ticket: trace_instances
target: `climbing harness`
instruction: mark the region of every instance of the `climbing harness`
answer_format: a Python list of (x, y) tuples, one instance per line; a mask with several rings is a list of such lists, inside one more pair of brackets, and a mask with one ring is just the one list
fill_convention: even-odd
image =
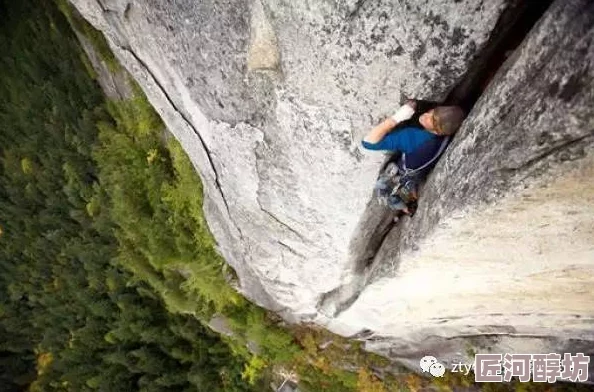
[(418, 168), (413, 169), (406, 167), (406, 154), (404, 153), (394, 159), (390, 159), (384, 166), (378, 178), (375, 186), (378, 203), (389, 207), (393, 210), (401, 210), (408, 209), (412, 216), (416, 210), (418, 195), (418, 186), (423, 176), (424, 171), (432, 165), (442, 155), (450, 141), (450, 137), (445, 137), (438, 150), (433, 157)]

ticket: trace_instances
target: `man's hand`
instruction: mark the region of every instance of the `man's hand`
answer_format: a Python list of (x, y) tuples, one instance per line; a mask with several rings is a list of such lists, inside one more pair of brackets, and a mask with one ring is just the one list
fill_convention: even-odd
[(399, 108), (394, 115), (391, 116), (392, 120), (397, 124), (404, 121), (409, 120), (414, 115), (416, 104), (414, 101), (408, 101), (407, 103)]
[(365, 136), (363, 140), (370, 143), (377, 143), (383, 139), (385, 135), (391, 131), (398, 123), (405, 121), (411, 118), (414, 114), (416, 106), (417, 106), (415, 101), (410, 100), (398, 109), (395, 114), (385, 120), (374, 128)]
[(408, 100), (405, 104), (412, 107), (416, 112), (417, 108), (417, 101), (410, 99), (412, 100)]

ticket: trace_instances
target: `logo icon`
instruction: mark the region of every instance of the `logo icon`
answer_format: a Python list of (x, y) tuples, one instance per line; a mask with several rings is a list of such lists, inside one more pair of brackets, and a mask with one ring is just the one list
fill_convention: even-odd
[(442, 377), (445, 373), (445, 366), (437, 361), (436, 357), (430, 356), (424, 356), (420, 361), (420, 366), (423, 372), (429, 372), (432, 376), (437, 377)]
[(431, 375), (432, 375), (435, 377), (442, 377), (445, 373), (445, 366), (442, 364), (438, 362), (437, 362), (431, 366), (429, 370)]

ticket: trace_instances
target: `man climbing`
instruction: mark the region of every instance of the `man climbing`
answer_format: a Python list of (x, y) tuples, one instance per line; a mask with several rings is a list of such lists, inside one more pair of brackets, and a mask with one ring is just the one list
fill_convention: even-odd
[(381, 172), (376, 183), (375, 189), (379, 202), (386, 205), (392, 210), (410, 214), (414, 212), (417, 198), (417, 186), (437, 160), (446, 147), (450, 137), (460, 126), (464, 118), (464, 111), (459, 106), (440, 106), (436, 104), (422, 101), (408, 101), (405, 105), (401, 106), (394, 115), (388, 118), (369, 132), (362, 141), (362, 147), (371, 150), (386, 150), (394, 153)]

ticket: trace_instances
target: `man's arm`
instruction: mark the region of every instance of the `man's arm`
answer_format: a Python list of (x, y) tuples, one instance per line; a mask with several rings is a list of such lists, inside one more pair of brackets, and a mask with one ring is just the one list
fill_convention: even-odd
[(363, 141), (365, 142), (374, 144), (380, 142), (385, 136), (388, 133), (399, 123), (406, 120), (410, 119), (413, 115), (415, 111), (416, 103), (413, 101), (408, 101), (405, 105), (401, 106), (394, 115), (388, 118), (381, 123), (375, 127), (364, 137)]
[(411, 137), (411, 128), (405, 128), (395, 132), (390, 132), (377, 143), (371, 143), (365, 140), (362, 141), (362, 145), (365, 149), (379, 151), (385, 150), (386, 151), (391, 151), (410, 152), (414, 147), (414, 141)]
[(387, 133), (388, 133), (398, 124), (393, 118), (389, 117), (381, 123), (375, 127), (364, 137), (363, 141), (374, 144), (377, 143), (383, 139)]

